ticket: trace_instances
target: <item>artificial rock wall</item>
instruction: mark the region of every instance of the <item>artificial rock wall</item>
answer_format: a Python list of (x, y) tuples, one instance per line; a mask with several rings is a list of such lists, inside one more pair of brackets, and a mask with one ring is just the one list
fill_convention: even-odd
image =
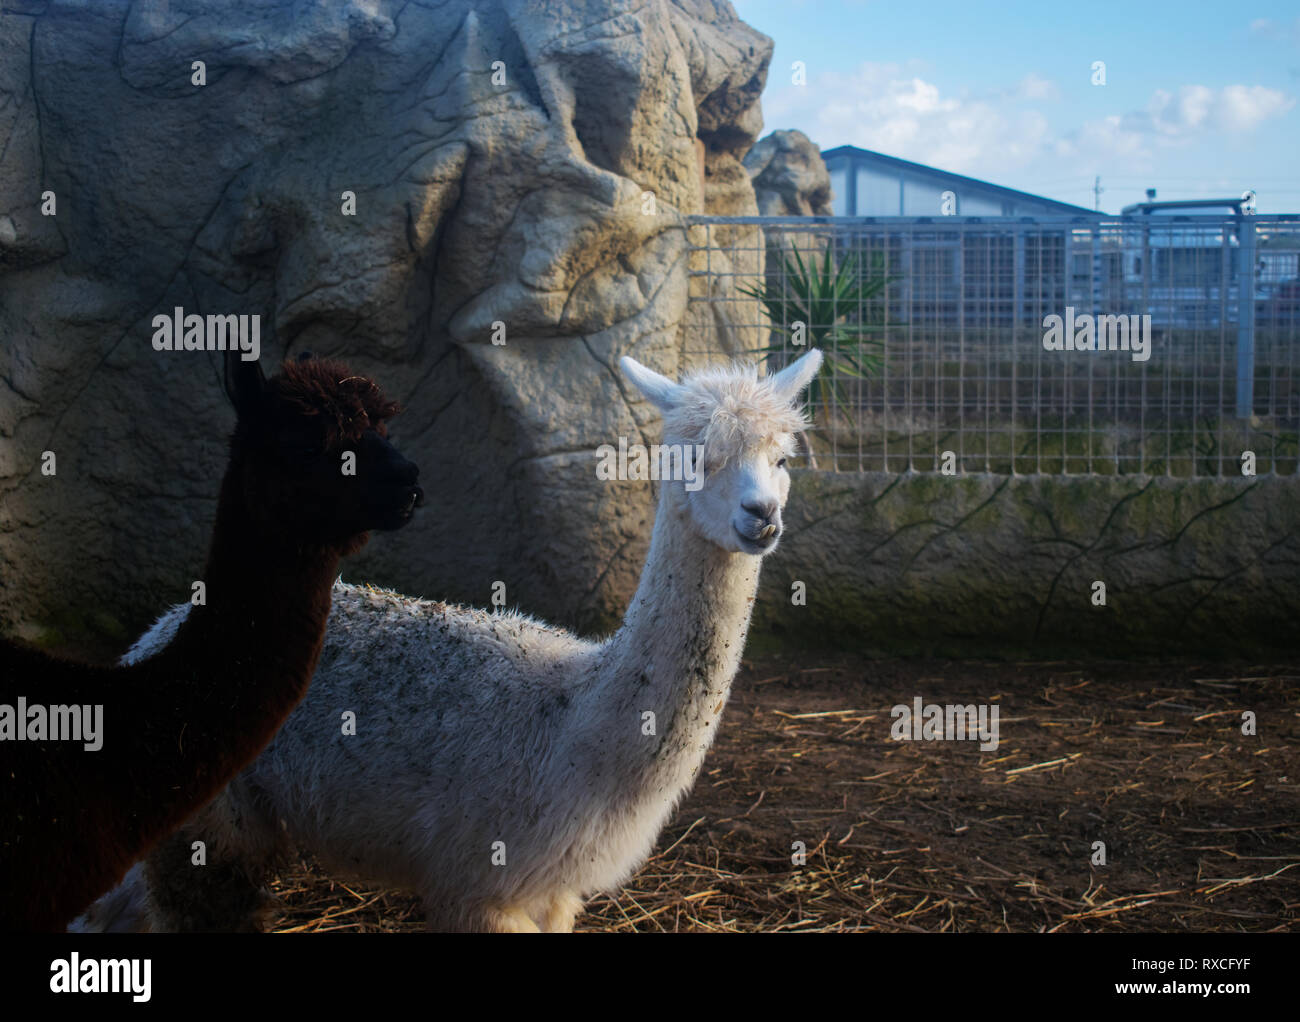
[[(670, 374), (687, 367), (685, 214), (755, 215), (754, 191), (741, 161), (762, 128), (758, 102), (773, 44), (739, 20), (726, 0), (447, 0), (350, 0), (305, 6), (285, 0), (11, 0), (0, 7), (0, 629), (57, 643), (98, 635), (119, 643), (165, 605), (185, 596), (203, 564), (232, 414), (223, 402), (219, 354), (153, 351), (151, 320), (159, 312), (260, 315), (264, 365), (304, 350), (346, 358), (406, 405), (391, 434), (421, 470), (429, 504), (408, 530), (375, 537), (344, 575), (482, 605), (499, 579), (510, 603), (580, 626), (602, 627), (620, 616), (648, 545), (654, 498), (644, 486), (598, 482), (593, 449), (622, 435), (654, 440), (655, 414), (620, 378), (616, 360), (625, 352)], [(39, 472), (43, 451), (56, 453), (56, 475)], [(735, 354), (758, 341), (737, 336)]]

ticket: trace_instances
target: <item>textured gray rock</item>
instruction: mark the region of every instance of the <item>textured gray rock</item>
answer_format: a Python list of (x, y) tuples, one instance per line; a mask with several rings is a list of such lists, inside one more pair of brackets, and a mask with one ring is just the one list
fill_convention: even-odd
[[(830, 216), (832, 193), (829, 173), (818, 148), (806, 135), (796, 130), (778, 130), (762, 138), (745, 156), (744, 165), (753, 185), (760, 214), (764, 216)], [(769, 231), (765, 238), (765, 274), (768, 285), (784, 291), (791, 250), (797, 251), (806, 264), (819, 262), (826, 250), (827, 234), (801, 231)], [(770, 333), (765, 343), (776, 346), (784, 340), (780, 332)]]
[(744, 166), (752, 181), (760, 214), (766, 216), (830, 216), (832, 195), (830, 176), (819, 149), (806, 135), (796, 130), (777, 130), (758, 141), (744, 158)]
[[(0, 7), (0, 629), (65, 641), (87, 632), (120, 636), (184, 593), (202, 565), (231, 414), (222, 404), (217, 354), (152, 350), (151, 317), (181, 305), (187, 312), (261, 315), (265, 363), (305, 349), (347, 358), (407, 405), (393, 432), (404, 452), (421, 465), (431, 500), (415, 527), (377, 539), (345, 569), (349, 577), (482, 604), (500, 579), (509, 603), (584, 626), (604, 625), (620, 614), (647, 548), (653, 496), (644, 485), (597, 483), (594, 448), (623, 434), (636, 436), (656, 418), (614, 372), (624, 352), (672, 374), (692, 361), (684, 214), (758, 212), (742, 159), (762, 126), (758, 107), (772, 42), (739, 21), (726, 0), (426, 2), (374, 0), (300, 6), (285, 0), (55, 0)], [(43, 450), (56, 452), (56, 476), (38, 468)], [(44, 192), (53, 192), (57, 215), (41, 215)], [(759, 338), (738, 333), (731, 347), (752, 347)], [(355, 194), (355, 216), (344, 215), (345, 191)]]

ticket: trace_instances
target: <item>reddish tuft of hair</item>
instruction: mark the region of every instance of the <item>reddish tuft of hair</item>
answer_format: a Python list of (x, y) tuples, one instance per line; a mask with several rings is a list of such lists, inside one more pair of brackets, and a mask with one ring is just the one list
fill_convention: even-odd
[(325, 357), (285, 362), (278, 373), (267, 382), (266, 393), (268, 397), (291, 414), (323, 418), (326, 431), (326, 441), (330, 446), (357, 440), (367, 428), (373, 428), (382, 435), (386, 434), (385, 421), (400, 411), (398, 403), (387, 398), (375, 383), (367, 377), (355, 373), (343, 362)]

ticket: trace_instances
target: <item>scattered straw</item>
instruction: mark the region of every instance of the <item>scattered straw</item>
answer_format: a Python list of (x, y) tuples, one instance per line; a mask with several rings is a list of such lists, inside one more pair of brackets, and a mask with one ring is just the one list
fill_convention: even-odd
[[(700, 782), (659, 839), (659, 850), (620, 892), (590, 900), (578, 930), (636, 932), (1265, 931), (1300, 930), (1300, 675), (1290, 666), (1250, 665), (1238, 672), (1184, 662), (1170, 664), (871, 661), (844, 655), (792, 664), (769, 659), (745, 666)], [(284, 932), (423, 930), (422, 906), (413, 896), (337, 881), (308, 861), (281, 877), (275, 887), (286, 908), (278, 924)], [(919, 695), (929, 702), (996, 702), (1001, 708), (1001, 747), (984, 753), (975, 742), (899, 742), (890, 740), (889, 707)], [(1260, 738), (1240, 734), (1241, 707), (1256, 712)], [(1105, 865), (1094, 864), (1097, 841), (1105, 843)]]

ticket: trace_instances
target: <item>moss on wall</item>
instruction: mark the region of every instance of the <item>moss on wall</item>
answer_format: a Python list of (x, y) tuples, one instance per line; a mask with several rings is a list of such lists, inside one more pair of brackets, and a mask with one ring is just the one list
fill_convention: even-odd
[[(1300, 480), (1294, 477), (1206, 478), (880, 474), (853, 475), (808, 471), (795, 473), (782, 546), (767, 561), (755, 617), (753, 645), (841, 645), (884, 652), (968, 653), (980, 649), (1013, 655), (1070, 650), (1101, 656), (1190, 652), (1237, 655), (1300, 647)], [(792, 585), (805, 583), (807, 605), (792, 605)], [(1094, 603), (1095, 582), (1105, 584), (1105, 605)]]

